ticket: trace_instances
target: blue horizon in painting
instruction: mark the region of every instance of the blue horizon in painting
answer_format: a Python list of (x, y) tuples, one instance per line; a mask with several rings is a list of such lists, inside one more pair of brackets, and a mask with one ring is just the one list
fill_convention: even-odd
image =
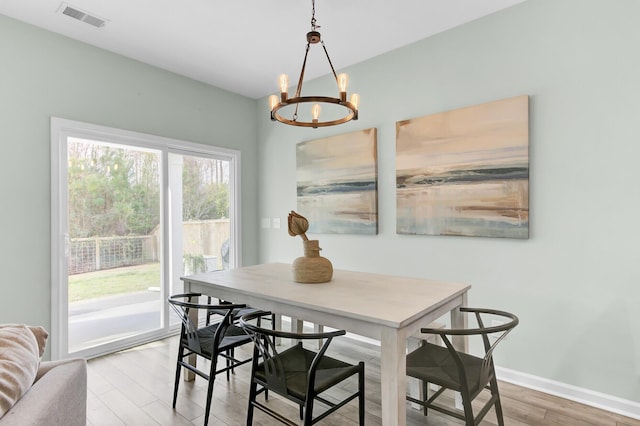
[(342, 193), (355, 192), (368, 191), (377, 189), (377, 182), (374, 180), (367, 180), (363, 181), (356, 181), (344, 182), (346, 181), (324, 184), (298, 184), (297, 189), (297, 196), (324, 195), (338, 194)]
[(498, 181), (529, 179), (529, 170), (528, 165), (517, 166), (493, 167), (455, 170), (437, 174), (429, 174), (417, 171), (417, 174), (405, 174), (396, 178), (396, 184), (398, 188), (402, 188), (415, 185), (439, 185), (461, 183)]
[[(377, 192), (377, 182), (373, 180), (364, 180), (361, 181), (337, 182), (325, 184), (299, 184), (297, 188), (298, 204), (298, 209), (306, 215), (310, 223), (308, 232), (326, 234), (332, 233), (339, 234), (377, 234), (377, 223), (375, 215), (371, 212), (363, 211), (360, 207), (364, 201), (368, 204), (375, 203)], [(328, 211), (332, 211), (331, 215), (321, 214)]]

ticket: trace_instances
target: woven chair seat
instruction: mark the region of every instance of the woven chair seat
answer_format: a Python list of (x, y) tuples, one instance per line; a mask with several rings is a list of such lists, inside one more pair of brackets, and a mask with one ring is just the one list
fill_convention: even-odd
[[(226, 330), (223, 338), (217, 349), (217, 353), (224, 352), (230, 349), (251, 342), (251, 338), (239, 327), (235, 325), (230, 325)], [(197, 330), (196, 333), (200, 342), (200, 348), (190, 348), (196, 353), (206, 358), (211, 358), (213, 351), (214, 336), (220, 323), (216, 323)], [(183, 345), (188, 346), (187, 338), (183, 336), (182, 341)]]
[[(279, 359), (284, 366), (288, 394), (301, 400), (306, 399), (306, 392), (308, 381), (308, 372), (315, 356), (316, 352), (306, 349), (300, 345), (296, 345), (282, 352), (274, 358)], [(359, 367), (327, 356), (323, 356), (318, 364), (316, 371), (314, 390), (315, 394), (320, 394), (336, 384), (357, 373)], [(255, 373), (255, 378), (264, 383), (268, 382), (265, 372), (264, 362), (257, 366)]]
[[(459, 380), (459, 370), (448, 348), (429, 343), (426, 343), (407, 356), (407, 375), (460, 392), (461, 388)], [(460, 353), (460, 357), (464, 366), (466, 372), (467, 384), (470, 394), (474, 397), (485, 387), (481, 384), (481, 375), (483, 359), (464, 353)]]

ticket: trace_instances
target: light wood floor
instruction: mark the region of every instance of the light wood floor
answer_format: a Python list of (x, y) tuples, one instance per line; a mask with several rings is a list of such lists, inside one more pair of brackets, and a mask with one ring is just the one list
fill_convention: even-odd
[[(181, 381), (176, 410), (171, 407), (177, 348), (177, 336), (92, 360), (88, 364), (88, 425), (203, 425), (206, 394), (206, 382), (198, 377), (194, 383)], [(515, 426), (528, 425), (549, 425), (640, 426), (639, 421), (503, 382), (500, 386), (506, 424)], [(216, 380), (209, 424), (215, 426), (236, 426), (245, 424), (250, 364), (238, 368), (228, 383), (222, 374)], [(332, 355), (348, 362), (362, 360), (366, 362), (366, 425), (380, 425), (380, 382), (379, 349), (371, 345), (343, 338), (334, 340), (331, 345)], [(463, 423), (431, 411), (426, 418), (421, 412), (408, 406), (407, 425), (458, 425)], [(357, 406), (353, 402), (322, 421), (320, 425), (346, 426), (357, 425)], [(269, 404), (287, 413), (290, 418), (297, 419), (298, 408), (270, 394)], [(280, 424), (256, 410), (254, 425), (267, 426)], [(495, 415), (492, 409), (481, 425), (496, 425)], [(337, 392), (354, 389), (354, 381), (343, 385)]]

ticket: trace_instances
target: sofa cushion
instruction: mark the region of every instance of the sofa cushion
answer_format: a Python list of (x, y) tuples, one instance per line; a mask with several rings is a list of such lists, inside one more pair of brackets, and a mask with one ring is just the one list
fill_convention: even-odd
[(55, 361), (42, 361), (38, 372), (39, 376), (29, 390), (0, 420), (0, 426), (87, 426), (87, 374), (86, 361), (80, 358)]
[(29, 327), (25, 325), (2, 325), (0, 329), (0, 418), (28, 391), (35, 380), (39, 365), (41, 356), (44, 351), (47, 333), (42, 327)]

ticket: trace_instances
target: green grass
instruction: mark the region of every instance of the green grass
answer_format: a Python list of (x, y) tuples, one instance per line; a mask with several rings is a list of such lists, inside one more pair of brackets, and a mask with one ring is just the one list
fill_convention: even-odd
[(142, 265), (125, 267), (74, 275), (69, 275), (69, 302), (98, 298), (105, 296), (135, 292), (145, 290), (151, 287), (160, 287), (160, 263), (149, 263)]

